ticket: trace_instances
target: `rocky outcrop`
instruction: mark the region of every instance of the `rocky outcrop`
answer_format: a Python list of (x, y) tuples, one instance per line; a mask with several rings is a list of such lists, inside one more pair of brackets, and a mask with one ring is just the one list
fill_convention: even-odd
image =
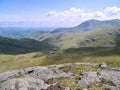
[[(120, 71), (115, 71), (118, 69), (116, 68), (114, 72), (113, 68), (112, 71), (110, 70), (105, 71), (101, 71), (100, 74), (102, 79), (108, 81), (109, 83), (103, 85), (104, 88), (111, 90), (120, 90)], [(119, 68), (118, 70), (120, 70)]]
[(79, 77), (82, 79), (78, 81), (79, 86), (86, 88), (88, 88), (88, 86), (92, 83), (96, 82), (100, 82), (100, 80), (98, 76), (97, 77), (97, 72), (85, 72), (85, 74), (84, 72), (82, 76)]
[[(74, 67), (78, 65), (80, 67), (86, 65), (84, 66), (89, 66), (96, 67), (96, 66), (100, 69), (93, 71), (88, 71), (81, 74), (80, 79), (79, 81), (78, 79), (78, 84), (79, 86), (85, 88), (82, 90), (88, 90), (90, 85), (94, 83), (103, 83), (103, 88), (110, 90), (120, 90), (120, 68), (115, 68), (107, 69), (107, 64), (103, 63), (101, 64), (87, 63), (89, 62), (83, 63), (79, 62), (81, 63), (71, 63), (55, 65), (44, 66), (40, 66), (30, 67), (19, 70), (15, 70), (3, 73), (0, 74), (0, 90), (48, 90), (53, 86), (57, 86), (59, 90), (71, 90), (71, 87), (69, 86), (64, 86), (60, 83), (58, 82), (57, 84), (56, 80), (58, 80), (55, 78), (60, 78), (60, 79), (64, 77), (76, 78), (74, 73), (71, 72), (71, 71)], [(72, 68), (71, 70), (67, 71), (62, 69), (70, 68), (68, 67), (72, 67)], [(77, 69), (79, 69), (78, 66)], [(100, 67), (101, 66), (103, 67)], [(64, 71), (66, 72), (63, 72)]]
[(29, 77), (25, 78), (19, 78), (11, 79), (5, 82), (0, 84), (0, 90), (37, 90), (46, 89), (52, 85), (50, 85), (46, 84), (44, 81), (45, 80), (37, 79), (31, 77), (27, 78)]
[(115, 69), (111, 68), (113, 69), (103, 70), (102, 70), (98, 72), (94, 72), (90, 71), (92, 72), (87, 72), (83, 73), (83, 75), (79, 77), (81, 78), (78, 82), (79, 86), (83, 87), (84, 88), (88, 88), (88, 85), (89, 87), (91, 83), (100, 82), (104, 83), (103, 84), (103, 88), (110, 90), (120, 90), (120, 68), (113, 68)]
[(25, 68), (23, 71), (25, 72), (21, 75), (27, 76), (25, 75), (28, 75), (35, 78), (39, 79), (46, 80), (53, 78), (67, 77), (70, 77), (71, 75), (62, 71), (56, 66), (53, 66), (49, 67), (51, 66), (45, 67), (47, 66), (43, 66), (41, 67), (33, 67)]
[(2, 82), (8, 80), (8, 79), (20, 76), (20, 70), (13, 70), (15, 71), (10, 71), (3, 73), (0, 74), (0, 82)]
[(41, 90), (46, 89), (51, 86), (54, 85), (52, 86), (56, 85), (56, 83), (50, 84), (45, 83), (45, 80), (56, 78), (65, 77), (70, 77), (71, 75), (70, 73), (66, 73), (60, 70), (59, 67), (58, 67), (54, 65), (55, 66), (42, 66), (30, 67), (20, 70), (16, 70), (3, 73), (0, 74), (0, 90)]

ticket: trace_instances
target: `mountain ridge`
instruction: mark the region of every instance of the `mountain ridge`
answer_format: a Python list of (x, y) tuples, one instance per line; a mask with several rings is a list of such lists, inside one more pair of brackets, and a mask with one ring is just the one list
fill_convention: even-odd
[(101, 20), (90, 19), (92, 20), (88, 20), (76, 26), (68, 28), (58, 28), (51, 32), (52, 34), (57, 33), (64, 33), (68, 32), (66, 33), (71, 32), (78, 32), (87, 31), (97, 29), (109, 28), (107, 27), (111, 28), (112, 27), (116, 27), (120, 26), (120, 20), (119, 19), (107, 20), (99, 21)]
[(45, 35), (39, 38), (40, 41), (43, 41), (51, 43), (58, 47), (58, 48), (63, 49), (71, 48), (88, 47), (114, 47), (117, 42), (116, 40), (120, 34), (120, 21), (119, 19), (109, 20), (102, 21), (91, 19), (93, 20), (89, 20), (77, 26), (70, 28), (61, 29), (57, 29), (48, 34)]

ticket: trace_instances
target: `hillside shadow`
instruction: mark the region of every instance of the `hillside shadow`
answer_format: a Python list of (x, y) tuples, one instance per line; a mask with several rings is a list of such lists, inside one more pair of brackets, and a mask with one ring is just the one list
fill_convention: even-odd
[(25, 38), (17, 40), (15, 39), (4, 38), (0, 38), (0, 54), (22, 54), (36, 52), (47, 52), (53, 50), (55, 47), (52, 45), (46, 42), (40, 41), (42, 42), (33, 39), (29, 39)]
[(102, 47), (82, 47), (78, 48), (71, 48), (64, 51), (66, 53), (75, 53), (80, 55), (81, 56), (98, 56), (101, 55), (99, 56), (104, 55), (108, 54), (108, 51), (110, 54), (110, 51), (114, 48)]
[(73, 48), (65, 50), (64, 53), (71, 54), (69, 53), (73, 53), (83, 57), (90, 56), (103, 56), (116, 55), (120, 55), (120, 50), (117, 48), (116, 47), (114, 48), (110, 47), (112, 48), (108, 47), (82, 47), (80, 48)]

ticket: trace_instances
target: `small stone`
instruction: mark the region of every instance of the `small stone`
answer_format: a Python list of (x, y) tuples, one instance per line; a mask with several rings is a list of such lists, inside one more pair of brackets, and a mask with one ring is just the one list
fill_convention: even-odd
[(70, 87), (65, 87), (65, 89), (63, 90), (70, 90)]
[(86, 88), (84, 89), (82, 90), (89, 90)]
[(107, 68), (107, 64), (103, 62), (104, 63), (99, 64), (99, 67), (102, 68)]

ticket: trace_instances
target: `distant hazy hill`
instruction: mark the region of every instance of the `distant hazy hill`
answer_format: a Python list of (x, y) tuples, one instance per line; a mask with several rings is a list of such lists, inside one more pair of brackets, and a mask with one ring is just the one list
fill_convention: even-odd
[(26, 38), (22, 39), (20, 39), (16, 40), (18, 39), (13, 39), (2, 37), (0, 37), (0, 53), (1, 53), (5, 54), (3, 53), (10, 54), (21, 54), (19, 53), (23, 54), (21, 53), (35, 52), (40, 51), (44, 51), (52, 49), (52, 46), (47, 43), (41, 42), (31, 39), (24, 39)]
[(36, 39), (42, 35), (46, 33), (50, 33), (48, 32), (53, 28), (26, 28), (22, 27), (24, 28), (20, 27), (0, 27), (0, 36), (12, 38), (16, 38), (14, 39), (19, 38), (29, 38)]
[(116, 19), (112, 20), (108, 20), (102, 21), (91, 19), (93, 20), (89, 20), (84, 22), (77, 26), (69, 28), (59, 28), (51, 32), (52, 33), (59, 33), (57, 32), (61, 33), (68, 32), (73, 32), (86, 31), (97, 29), (111, 28), (120, 26), (120, 20)]
[[(87, 21), (75, 27), (71, 28), (57, 29), (53, 31), (49, 34), (44, 35), (39, 38), (40, 41), (48, 42), (53, 44), (59, 48), (64, 49), (78, 47), (76, 48), (81, 47), (112, 47), (116, 46), (116, 44), (118, 44), (118, 40), (120, 39), (119, 36), (120, 38), (120, 20), (114, 19), (116, 20), (104, 20), (106, 21), (91, 20)], [(117, 45), (118, 46), (120, 45)]]

